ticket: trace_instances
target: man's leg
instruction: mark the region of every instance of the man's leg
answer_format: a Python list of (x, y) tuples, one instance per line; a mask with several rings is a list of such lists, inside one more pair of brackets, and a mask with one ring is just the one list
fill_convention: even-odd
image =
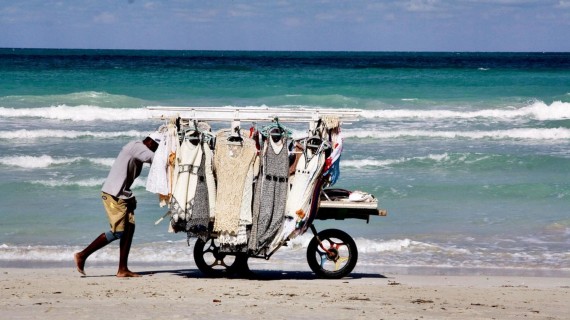
[(126, 221), (125, 225), (125, 229), (123, 235), (120, 240), (120, 257), (119, 266), (117, 274), (117, 277), (139, 277), (140, 275), (136, 273), (132, 272), (128, 269), (128, 259), (133, 237), (134, 236), (135, 226), (132, 222)]
[(84, 268), (85, 262), (88, 257), (93, 253), (98, 250), (106, 246), (110, 242), (106, 237), (105, 233), (100, 234), (95, 240), (82, 251), (74, 254), (75, 264), (76, 262), (77, 271), (84, 275), (85, 275)]

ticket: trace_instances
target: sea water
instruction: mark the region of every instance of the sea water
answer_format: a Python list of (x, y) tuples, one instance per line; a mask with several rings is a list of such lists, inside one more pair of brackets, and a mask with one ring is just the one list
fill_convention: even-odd
[[(360, 120), (343, 125), (344, 145), (340, 179), (334, 187), (369, 192), (379, 199), (379, 207), (388, 210), (388, 217), (373, 217), (369, 220), (316, 221), (316, 229), (336, 228), (348, 232), (356, 241), (360, 257), (355, 272), (387, 273), (425, 271), (440, 273), (521, 273), (533, 275), (570, 275), (570, 53), (422, 53), (155, 51), (0, 49), (0, 266), (73, 266), (72, 255), (109, 228), (98, 193), (117, 154), (125, 143), (142, 138), (163, 123), (151, 115), (146, 106), (254, 107), (352, 109), (362, 110)], [(147, 166), (133, 187), (138, 200), (136, 232), (130, 262), (141, 265), (176, 265), (193, 268), (192, 239), (188, 247), (185, 234), (168, 234), (166, 222), (153, 224), (167, 210), (158, 206), (157, 196), (145, 190)], [(308, 271), (304, 252), (311, 235), (306, 234), (279, 250), (269, 261), (258, 260), (258, 268), (289, 268)], [(117, 265), (118, 245), (112, 244), (91, 257), (88, 264)], [(294, 133), (301, 134), (308, 128), (294, 123)], [(215, 128), (229, 127), (230, 123), (216, 123)]]

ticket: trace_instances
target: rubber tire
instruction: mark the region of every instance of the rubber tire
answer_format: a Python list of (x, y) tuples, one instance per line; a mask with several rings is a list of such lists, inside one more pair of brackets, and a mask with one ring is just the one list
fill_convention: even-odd
[[(352, 237), (345, 232), (337, 229), (327, 229), (318, 233), (317, 236), (312, 238), (307, 248), (307, 260), (311, 269), (319, 278), (330, 279), (340, 279), (350, 274), (356, 265), (358, 258), (358, 253), (356, 245)], [(325, 252), (320, 248), (318, 238), (323, 242), (330, 245), (328, 249), (332, 249), (331, 239), (335, 239), (334, 244), (341, 246), (345, 246), (348, 250), (348, 258), (343, 266), (337, 270), (326, 270), (321, 264), (326, 256)], [(324, 262), (334, 265), (335, 262), (327, 258)]]
[[(205, 241), (199, 238), (194, 245), (193, 254), (195, 263), (199, 270), (207, 277), (228, 277), (247, 268), (247, 255), (243, 254), (228, 254), (219, 252), (219, 247), (212, 238), (209, 238)], [(210, 253), (214, 256), (215, 260), (214, 264), (209, 264), (206, 262), (205, 255)], [(224, 259), (227, 257), (234, 257), (233, 262), (229, 263)], [(215, 269), (214, 266), (220, 267)]]

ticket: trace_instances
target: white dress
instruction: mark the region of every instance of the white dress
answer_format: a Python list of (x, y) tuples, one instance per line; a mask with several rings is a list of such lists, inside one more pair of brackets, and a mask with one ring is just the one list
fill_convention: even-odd
[(173, 195), (171, 201), (171, 208), (172, 218), (176, 223), (179, 220), (189, 220), (191, 213), (191, 205), (193, 201), (197, 183), (197, 172), (200, 164), (202, 153), (202, 149), (199, 145), (195, 145), (184, 139), (177, 154), (175, 170), (177, 174), (176, 184), (174, 187)]

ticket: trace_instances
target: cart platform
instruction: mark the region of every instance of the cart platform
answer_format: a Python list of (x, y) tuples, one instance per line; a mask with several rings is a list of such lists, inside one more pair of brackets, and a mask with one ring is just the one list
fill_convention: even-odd
[(378, 200), (370, 194), (357, 191), (362, 197), (363, 201), (351, 201), (350, 196), (353, 192), (345, 189), (333, 188), (322, 190), (319, 206), (315, 219), (324, 220), (334, 220), (357, 219), (366, 220), (367, 224), (369, 222), (370, 216), (387, 216), (387, 210), (378, 208)]
[(315, 219), (324, 220), (334, 219), (334, 220), (357, 219), (366, 220), (367, 224), (369, 222), (370, 216), (387, 216), (387, 210), (378, 208), (378, 201), (368, 202), (359, 202), (341, 201), (321, 200), (318, 211)]

